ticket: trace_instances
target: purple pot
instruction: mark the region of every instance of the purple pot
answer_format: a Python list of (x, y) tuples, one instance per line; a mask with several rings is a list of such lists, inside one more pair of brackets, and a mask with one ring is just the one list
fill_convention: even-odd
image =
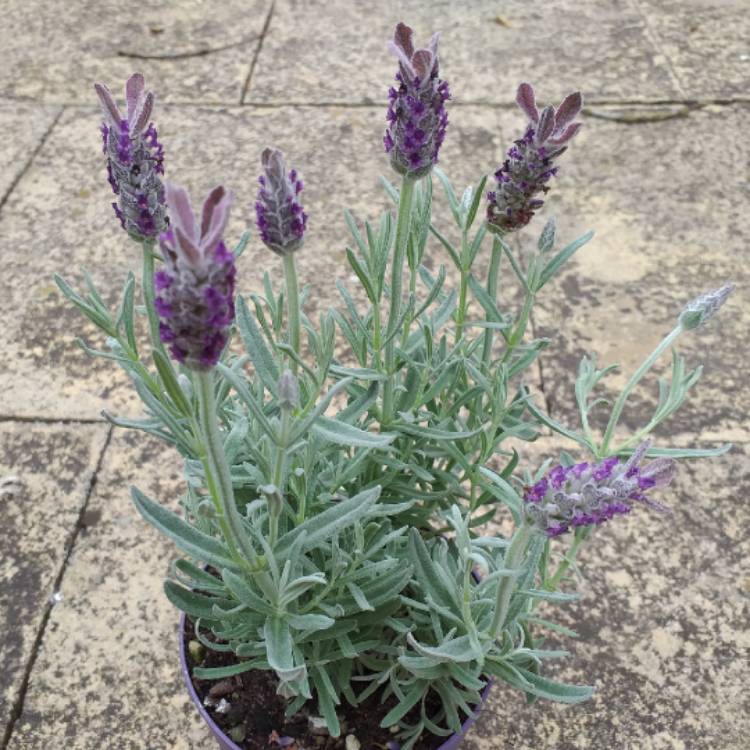
[[(243, 750), (227, 736), (214, 721), (204, 706), (194, 687), (191, 677), (186, 655), (183, 635), (185, 626), (185, 615), (181, 612), (179, 631), (179, 652), (182, 675), (192, 701), (203, 719), (207, 724), (218, 745), (221, 750)], [(474, 712), (463, 724), (460, 732), (450, 736), (437, 750), (456, 750), (460, 745), (466, 734), (475, 722), (486, 701), (492, 682), (490, 681), (485, 688), (481, 697), (481, 702), (476, 708)]]

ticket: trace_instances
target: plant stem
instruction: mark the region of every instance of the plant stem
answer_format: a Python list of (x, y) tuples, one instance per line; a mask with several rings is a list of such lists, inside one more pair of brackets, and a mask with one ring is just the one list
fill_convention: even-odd
[[(502, 244), (496, 236), (493, 239), (493, 244), (491, 254), (491, 258), (487, 282), (487, 292), (490, 298), (493, 302), (497, 302), (498, 280), (499, 270), (503, 252)], [(486, 368), (489, 365), (491, 358), (494, 333), (492, 328), (486, 328), (484, 335), (483, 352), (482, 359)], [(489, 320), (489, 315), (485, 315), (485, 320)]]
[(568, 570), (575, 561), (580, 546), (590, 536), (591, 527), (584, 527), (580, 534), (577, 533), (571, 546), (564, 558), (551, 578), (546, 581), (544, 585), (545, 590), (551, 591), (555, 591), (557, 587)]
[(390, 307), (387, 328), (387, 341), (385, 345), (385, 366), (387, 378), (384, 385), (383, 406), (383, 422), (388, 425), (393, 415), (393, 401), (396, 375), (395, 370), (395, 347), (396, 343), (395, 328), (400, 315), (403, 275), (403, 269), (409, 234), (411, 211), (416, 179), (405, 176), (402, 181), (400, 192), (394, 253), (392, 264), (392, 272), (390, 290)]
[(166, 355), (159, 333), (159, 323), (155, 308), (154, 265), (154, 244), (153, 240), (144, 240), (142, 244), (143, 255), (142, 272), (142, 289), (144, 304), (148, 318), (150, 338), (153, 348), (158, 349)]
[[(273, 476), (273, 483), (282, 499), (284, 498), (286, 481), (285, 474), (286, 456), (288, 447), (291, 422), (291, 411), (285, 408), (281, 408), (281, 424), (279, 442), (276, 451)], [(278, 537), (278, 524), (282, 509), (280, 502), (269, 503), (269, 542), (272, 549), (276, 542)]]
[[(299, 356), (300, 352), (300, 307), (299, 290), (295, 259), (294, 253), (288, 253), (283, 257), (284, 265), (284, 273), (286, 285), (287, 297), (288, 323), (288, 332), (289, 344), (294, 352)], [(292, 360), (289, 365), (292, 373), (296, 375), (298, 367), (296, 361)]]
[[(498, 636), (505, 622), (516, 579), (514, 575), (506, 575), (498, 585), (495, 610), (489, 632), (494, 637)], [(517, 571), (524, 559), (531, 535), (531, 527), (524, 525), (517, 529), (505, 554), (503, 562), (504, 568), (509, 571)]]
[(213, 370), (196, 372), (195, 377), (199, 401), (199, 418), (201, 430), (204, 441), (209, 468), (214, 480), (216, 495), (215, 499), (219, 507), (220, 516), (226, 524), (227, 541), (230, 547), (241, 552), (248, 567), (258, 569), (258, 561), (256, 553), (249, 538), (242, 527), (242, 520), (236, 505), (231, 477), (218, 428), (213, 378)]
[(599, 453), (599, 458), (607, 457), (610, 443), (628, 397), (638, 383), (661, 355), (679, 336), (683, 330), (679, 324), (662, 340), (652, 353), (641, 365), (631, 377), (615, 402), (603, 439)]

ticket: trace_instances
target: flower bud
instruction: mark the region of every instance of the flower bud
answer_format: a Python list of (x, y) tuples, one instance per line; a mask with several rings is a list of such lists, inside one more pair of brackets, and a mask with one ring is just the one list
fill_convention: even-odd
[(400, 174), (414, 178), (428, 174), (438, 159), (439, 151), (445, 137), (448, 121), (445, 103), (450, 97), (449, 85), (438, 77), (439, 67), (437, 49), (439, 34), (434, 34), (427, 48), (414, 51), (413, 30), (401, 22), (396, 28), (393, 41), (389, 42), (389, 49), (399, 60), (399, 70), (396, 76), (397, 88), (391, 87), (388, 92), (389, 100), (387, 115), (388, 126), (384, 138), (385, 151), (390, 155), (391, 165)]
[(279, 405), (282, 410), (288, 411), (292, 411), (298, 407), (300, 398), (299, 387), (297, 379), (290, 370), (286, 369), (281, 376), (278, 383), (278, 391)]
[(725, 302), (734, 289), (734, 285), (730, 283), (726, 283), (721, 287), (705, 294), (701, 295), (686, 305), (679, 318), (679, 322), (683, 329), (688, 330), (700, 327), (706, 323), (715, 315)]
[(217, 363), (228, 340), (230, 327), (234, 319), (234, 288), (236, 272), (233, 255), (226, 247), (222, 238), (228, 218), (233, 196), (220, 185), (210, 192), (203, 205), (201, 223), (197, 224), (187, 192), (184, 188), (167, 183), (166, 197), (172, 229), (161, 235), (160, 241), (165, 267), (156, 273), (154, 279), (156, 292), (155, 307), (160, 320), (160, 337), (176, 360), (193, 370), (208, 370)]
[(574, 121), (581, 110), (583, 102), (581, 94), (577, 92), (566, 97), (557, 109), (549, 105), (540, 114), (536, 105), (534, 90), (529, 83), (521, 83), (517, 93), (516, 102), (530, 121), (524, 134), (509, 150), (505, 161), (495, 174), (496, 188), (488, 193), (487, 222), (490, 230), (501, 234), (516, 230), (526, 225), (544, 202), (538, 196), (547, 192), (549, 180), (557, 174), (558, 168), (552, 164), (567, 148), (566, 144), (575, 136), (582, 125)]
[(163, 149), (158, 141), (155, 126), (149, 122), (155, 97), (152, 92), (146, 92), (143, 75), (136, 73), (129, 78), (126, 84), (127, 117), (122, 115), (107, 87), (97, 82), (95, 87), (104, 115), (102, 130), (109, 182), (118, 200), (112, 204), (116, 214), (126, 232), (137, 241), (156, 238), (168, 226), (164, 188), (160, 177), (164, 174), (163, 159)]
[(256, 224), (265, 245), (278, 255), (284, 256), (297, 250), (302, 246), (307, 223), (307, 216), (298, 197), (304, 186), (295, 168), (287, 172), (284, 155), (280, 150), (267, 148), (262, 152), (262, 163), (264, 172), (258, 179), (260, 186), (256, 203)]

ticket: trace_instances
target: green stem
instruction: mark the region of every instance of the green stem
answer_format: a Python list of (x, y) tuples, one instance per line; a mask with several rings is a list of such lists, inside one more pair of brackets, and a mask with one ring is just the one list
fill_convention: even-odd
[(225, 522), (228, 535), (227, 541), (230, 547), (241, 552), (248, 567), (258, 570), (257, 556), (250, 540), (242, 527), (242, 520), (236, 505), (230, 471), (219, 432), (213, 381), (213, 371), (198, 371), (195, 377), (199, 399), (199, 419), (210, 472), (214, 479), (216, 495), (220, 516)]
[(407, 248), (414, 191), (416, 180), (406, 175), (402, 181), (399, 199), (395, 245), (392, 267), (392, 272), (390, 290), (390, 307), (387, 328), (387, 334), (388, 340), (385, 346), (385, 366), (387, 378), (384, 386), (383, 403), (383, 420), (385, 424), (389, 423), (393, 415), (393, 402), (396, 376), (395, 369), (395, 348), (396, 344), (395, 327), (400, 316), (403, 276), (403, 267)]
[(550, 591), (555, 591), (570, 567), (574, 563), (580, 546), (590, 536), (591, 527), (584, 527), (580, 533), (577, 533), (571, 546), (564, 558), (551, 578), (546, 581), (544, 585), (544, 589)]
[[(294, 253), (289, 253), (283, 257), (284, 265), (284, 274), (286, 283), (287, 299), (288, 321), (288, 332), (289, 344), (294, 352), (299, 356), (300, 352), (300, 309), (299, 288)], [(292, 373), (296, 375), (298, 367), (296, 362), (292, 360), (289, 365)]]
[[(495, 609), (490, 628), (490, 635), (497, 637), (505, 623), (516, 579), (514, 575), (507, 575), (499, 582)], [(524, 525), (517, 529), (505, 554), (503, 562), (504, 568), (509, 571), (517, 571), (524, 559), (531, 535), (531, 527)]]
[[(503, 252), (502, 244), (499, 239), (495, 235), (493, 242), (490, 264), (487, 281), (487, 292), (490, 298), (493, 302), (497, 302), (498, 280), (499, 270)], [(493, 329), (487, 328), (484, 333), (483, 354), (482, 359), (486, 368), (489, 365), (491, 358), (494, 333)], [(486, 315), (484, 319), (489, 320), (489, 315)]]
[[(286, 483), (285, 470), (291, 423), (291, 413), (288, 409), (282, 408), (281, 413), (281, 422), (280, 435), (275, 457), (273, 477), (273, 483), (282, 499), (285, 497), (285, 487)], [(274, 502), (269, 504), (269, 541), (272, 549), (278, 538), (278, 526), (282, 508), (280, 503)]]
[(142, 244), (143, 253), (142, 276), (142, 289), (144, 304), (148, 318), (150, 338), (153, 348), (158, 349), (166, 355), (159, 333), (159, 322), (155, 307), (154, 266), (154, 244), (153, 240), (144, 240)]
[(648, 358), (642, 364), (631, 377), (615, 402), (603, 439), (598, 458), (603, 458), (607, 456), (610, 443), (628, 397), (638, 383), (650, 369), (659, 357), (667, 350), (683, 331), (682, 327), (678, 324), (659, 344)]

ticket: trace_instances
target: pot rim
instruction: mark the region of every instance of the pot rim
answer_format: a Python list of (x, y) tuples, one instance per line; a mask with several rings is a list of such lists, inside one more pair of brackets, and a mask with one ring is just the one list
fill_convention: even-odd
[[(224, 745), (225, 750), (243, 750), (226, 735), (213, 719), (199, 697), (193, 683), (186, 655), (184, 634), (186, 622), (186, 614), (181, 611), (179, 621), (179, 655), (182, 675), (192, 701), (203, 719), (208, 725), (212, 733), (219, 743)], [(489, 679), (481, 695), (481, 700), (472, 713), (463, 723), (460, 732), (450, 735), (443, 744), (439, 746), (436, 750), (456, 750), (469, 730), (473, 725), (484, 707), (493, 683), (493, 679)]]

